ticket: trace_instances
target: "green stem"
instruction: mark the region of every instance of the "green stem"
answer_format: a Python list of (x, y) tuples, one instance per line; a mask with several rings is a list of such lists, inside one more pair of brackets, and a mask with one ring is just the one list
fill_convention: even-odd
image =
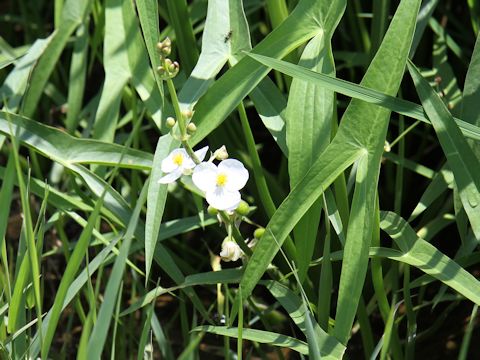
[[(262, 204), (269, 218), (271, 218), (275, 212), (276, 208), (269, 191), (260, 160), (256, 147), (254, 137), (249, 125), (248, 118), (242, 101), (238, 107), (239, 114), (240, 118), (246, 141), (248, 151), (252, 161), (253, 170), (255, 183), (256, 183)], [(285, 250), (290, 258), (296, 258), (296, 254), (295, 247), (292, 240), (288, 237), (285, 242)]]
[(183, 146), (192, 160), (199, 165), (200, 161), (189, 144), (187, 140), (188, 136), (186, 127), (187, 125), (184, 117), (181, 111), (176, 91), (172, 79), (167, 79), (166, 81), (174, 109), (177, 120), (178, 125), (180, 132), (180, 139)]

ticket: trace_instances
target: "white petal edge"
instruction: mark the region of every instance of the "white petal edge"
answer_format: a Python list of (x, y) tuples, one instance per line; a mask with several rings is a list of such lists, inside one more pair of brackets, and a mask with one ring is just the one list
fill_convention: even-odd
[(173, 161), (174, 156), (181, 153), (184, 158), (184, 161), (188, 159), (188, 156), (185, 150), (178, 148), (180, 149), (175, 149), (163, 160), (161, 164), (161, 168), (162, 172), (167, 173), (173, 172), (174, 171), (179, 168), (179, 165), (175, 164)]
[(163, 184), (167, 184), (175, 182), (176, 180), (182, 176), (182, 172), (181, 169), (176, 169), (176, 170), (167, 174), (158, 180), (158, 183)]
[(248, 171), (241, 162), (235, 159), (226, 159), (221, 162), (218, 166), (219, 172), (225, 173), (227, 176), (227, 181), (225, 186), (228, 190), (233, 191), (242, 189), (246, 184), (249, 178), (249, 174)]
[(211, 163), (207, 162), (203, 162), (198, 165), (195, 168), (192, 175), (192, 180), (195, 185), (201, 190), (205, 192), (212, 191), (216, 188), (217, 166)]
[(210, 205), (216, 209), (221, 211), (235, 209), (237, 208), (241, 200), (241, 196), (239, 191), (230, 191), (226, 189), (221, 187), (217, 187), (214, 191), (210, 191), (206, 192), (206, 200)]
[[(203, 161), (208, 151), (208, 146), (206, 146), (194, 152), (199, 161)], [(196, 167), (197, 165), (190, 156), (187, 156), (187, 157), (183, 165), (183, 168), (188, 169), (192, 169)]]

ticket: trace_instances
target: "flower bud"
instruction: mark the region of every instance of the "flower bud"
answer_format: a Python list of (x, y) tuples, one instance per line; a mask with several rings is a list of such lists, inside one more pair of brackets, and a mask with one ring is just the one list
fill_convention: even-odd
[(242, 216), (246, 216), (249, 214), (250, 210), (249, 204), (246, 201), (242, 200), (241, 201), (236, 209), (235, 208), (236, 213)]
[(208, 214), (213, 215), (211, 216), (216, 216), (218, 214), (218, 210), (215, 208), (209, 205), (207, 209)]
[(186, 109), (181, 112), (183, 117), (186, 119), (188, 119), (192, 118), (193, 114), (193, 113), (190, 109)]
[(174, 76), (178, 73), (179, 69), (179, 63), (175, 61), (170, 65), (168, 67), (168, 71), (170, 72), (171, 76)]
[(225, 146), (224, 144), (223, 146), (218, 149), (214, 152), (214, 158), (218, 160), (224, 160), (228, 158), (229, 156), (229, 155)]
[(193, 134), (197, 129), (196, 125), (192, 122), (187, 125), (187, 131), (189, 134)]
[(391, 151), (391, 147), (389, 142), (387, 141), (386, 140), (384, 146), (384, 150), (385, 152), (389, 152)]
[(221, 259), (226, 262), (232, 261), (236, 261), (241, 257), (243, 253), (239, 246), (236, 242), (232, 240), (228, 237), (226, 237), (223, 242), (222, 245), (222, 249), (219, 255), (220, 255)]
[(262, 228), (257, 228), (254, 232), (254, 238), (256, 239), (260, 239), (263, 235), (265, 232), (265, 228), (261, 227)]
[(158, 66), (157, 68), (157, 72), (158, 72), (160, 76), (164, 76), (166, 73), (166, 71), (164, 67), (162, 66)]
[(166, 125), (170, 128), (173, 128), (175, 126), (176, 122), (174, 118), (172, 117), (167, 117), (166, 121)]

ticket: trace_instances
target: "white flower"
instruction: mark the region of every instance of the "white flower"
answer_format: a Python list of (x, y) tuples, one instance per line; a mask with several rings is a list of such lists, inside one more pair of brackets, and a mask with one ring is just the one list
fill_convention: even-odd
[[(162, 184), (166, 184), (171, 183), (175, 181), (183, 175), (191, 174), (192, 169), (195, 168), (195, 163), (190, 157), (185, 149), (181, 148), (173, 150), (162, 162), (161, 167), (162, 172), (167, 174), (161, 178), (157, 181)], [(208, 150), (208, 146), (196, 151), (195, 150), (195, 154), (200, 161), (204, 159), (206, 154)]]
[(228, 238), (225, 238), (222, 244), (222, 249), (219, 255), (220, 255), (221, 259), (226, 262), (233, 261), (237, 261), (243, 254), (243, 252), (237, 243), (227, 237)]
[(210, 162), (203, 162), (195, 167), (192, 177), (193, 183), (201, 190), (205, 192), (207, 202), (213, 207), (219, 210), (234, 210), (239, 204), (241, 200), (241, 196), (239, 190), (243, 188), (248, 180), (249, 174), (245, 167), (240, 161), (233, 159), (228, 159), (221, 162), (217, 166)]

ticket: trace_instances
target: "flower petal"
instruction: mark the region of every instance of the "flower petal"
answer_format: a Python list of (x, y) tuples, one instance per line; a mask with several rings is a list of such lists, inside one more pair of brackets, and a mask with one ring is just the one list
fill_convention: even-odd
[[(194, 152), (199, 161), (203, 161), (208, 151), (208, 146), (206, 146)], [(187, 169), (193, 169), (196, 165), (196, 164), (190, 156), (187, 156), (187, 157), (183, 165), (184, 168)]]
[(227, 181), (225, 185), (226, 188), (231, 191), (238, 190), (242, 189), (248, 181), (249, 175), (248, 171), (241, 162), (235, 159), (226, 159), (221, 162), (218, 166), (219, 172), (225, 173), (227, 176)]
[(180, 165), (174, 162), (174, 158), (179, 155), (183, 156), (183, 161), (187, 160), (188, 156), (185, 150), (180, 148), (176, 149), (175, 149), (164, 159), (163, 160), (161, 164), (161, 168), (162, 172), (167, 173), (169, 173), (175, 170), (180, 167)]
[(240, 191), (230, 191), (222, 187), (216, 187), (215, 190), (206, 192), (206, 199), (209, 204), (213, 207), (221, 211), (226, 210), (231, 210), (237, 207), (241, 200)]
[(201, 190), (205, 192), (209, 191), (213, 191), (216, 187), (217, 166), (209, 162), (203, 162), (196, 166), (193, 173), (192, 178), (193, 183)]
[(167, 174), (158, 180), (158, 183), (163, 184), (167, 184), (175, 182), (176, 180), (182, 176), (182, 172), (180, 168), (178, 168), (175, 170)]
[(222, 249), (219, 255), (222, 259), (222, 260), (227, 262), (232, 261), (237, 261), (243, 254), (242, 250), (241, 249), (237, 243), (231, 240), (225, 240), (222, 244)]

